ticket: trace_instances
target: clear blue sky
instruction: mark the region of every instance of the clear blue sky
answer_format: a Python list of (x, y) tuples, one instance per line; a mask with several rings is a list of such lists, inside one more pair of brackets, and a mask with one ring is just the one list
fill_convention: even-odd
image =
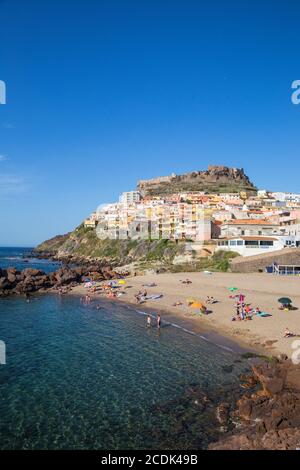
[(276, 190), (299, 191), (300, 154), (300, 107), (291, 104), (291, 82), (300, 78), (299, 43), (300, 5), (298, 0), (245, 0), (241, 1), (161, 0), (126, 1), (106, 0), (0, 0), (0, 78), (7, 84), (7, 105), (0, 105), (0, 245), (33, 245), (56, 234), (71, 230), (100, 203), (114, 201), (122, 191), (134, 189), (138, 179), (207, 168), (208, 163), (242, 167), (259, 187)]

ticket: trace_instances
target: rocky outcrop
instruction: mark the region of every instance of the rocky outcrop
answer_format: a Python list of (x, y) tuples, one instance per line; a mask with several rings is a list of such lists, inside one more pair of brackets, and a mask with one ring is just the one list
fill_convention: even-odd
[(17, 268), (0, 269), (0, 297), (15, 295), (24, 295), (39, 292), (45, 292), (54, 291), (63, 288), (70, 288), (84, 281), (87, 277), (92, 280), (98, 281), (107, 280), (120, 277), (116, 272), (112, 270), (111, 266), (101, 267), (103, 266), (92, 264), (94, 265), (71, 268), (67, 266), (61, 268), (55, 272), (47, 274), (40, 270), (28, 268), (18, 272)]
[(224, 166), (209, 166), (206, 171), (195, 171), (180, 175), (173, 174), (167, 177), (160, 177), (148, 180), (142, 180), (138, 182), (137, 189), (143, 196), (152, 195), (158, 195), (189, 191), (202, 191), (214, 193), (247, 191), (251, 193), (255, 191), (256, 188), (245, 173), (243, 169), (231, 168)]
[(238, 428), (216, 443), (210, 444), (209, 449), (214, 450), (284, 450), (300, 448), (300, 366), (294, 364), (284, 356), (280, 358), (258, 364), (252, 366), (252, 383), (257, 382), (260, 386), (258, 390), (244, 394), (237, 402), (236, 408), (231, 414), (231, 420), (238, 423)]

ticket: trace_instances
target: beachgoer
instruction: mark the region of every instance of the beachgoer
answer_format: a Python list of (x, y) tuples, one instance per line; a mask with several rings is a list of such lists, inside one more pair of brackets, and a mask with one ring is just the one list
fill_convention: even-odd
[(147, 327), (151, 327), (151, 316), (149, 315), (147, 315)]
[(244, 311), (245, 309), (246, 316), (250, 313), (251, 309), (250, 305), (246, 305)]
[(243, 320), (244, 320), (245, 316), (244, 310), (245, 306), (246, 305), (242, 304), (240, 314), (240, 319)]
[(137, 303), (140, 303), (141, 295), (142, 297), (142, 293), (140, 290), (135, 296)]
[(157, 316), (157, 327), (160, 328), (161, 326), (161, 317), (159, 313)]
[(294, 336), (289, 330), (287, 327), (285, 330), (284, 337), (287, 338), (293, 336)]
[(207, 314), (207, 310), (205, 306), (203, 305), (200, 309), (200, 314), (202, 314), (206, 315)]

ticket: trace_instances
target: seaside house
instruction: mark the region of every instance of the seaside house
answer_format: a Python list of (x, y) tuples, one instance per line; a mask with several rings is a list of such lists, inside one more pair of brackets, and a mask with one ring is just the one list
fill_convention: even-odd
[(253, 236), (237, 236), (235, 237), (230, 237), (224, 238), (217, 240), (217, 244), (216, 251), (220, 250), (231, 251), (237, 252), (239, 254), (246, 257), (261, 254), (267, 252), (276, 251), (280, 250), (284, 248), (284, 241), (277, 237)]
[(221, 227), (221, 238), (227, 237), (252, 236), (275, 236), (281, 234), (280, 229), (280, 225), (273, 222), (267, 219), (264, 220), (260, 219), (232, 219), (232, 220), (224, 222)]

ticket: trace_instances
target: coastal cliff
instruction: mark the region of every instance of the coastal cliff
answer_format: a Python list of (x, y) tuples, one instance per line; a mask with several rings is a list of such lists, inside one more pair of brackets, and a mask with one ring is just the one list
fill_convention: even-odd
[(84, 263), (93, 260), (101, 261), (104, 265), (108, 263), (121, 266), (137, 261), (151, 262), (161, 260), (159, 261), (171, 262), (176, 255), (183, 255), (185, 251), (185, 242), (178, 243), (168, 240), (112, 240), (110, 239), (102, 240), (98, 238), (95, 230), (91, 228), (87, 228), (80, 224), (74, 231), (62, 236), (57, 236), (44, 242), (36, 247), (34, 251), (35, 255), (42, 257), (51, 258), (62, 261)]
[(175, 242), (167, 239), (155, 240), (102, 240), (98, 238), (94, 229), (85, 227), (81, 225), (72, 232), (61, 236), (57, 236), (42, 243), (34, 249), (34, 256), (42, 258), (49, 258), (67, 263), (86, 265), (95, 261), (103, 266), (108, 264), (114, 267), (126, 266), (130, 271), (130, 265), (134, 266), (133, 270), (138, 272), (153, 269), (164, 271), (197, 271), (207, 269), (214, 271), (228, 271), (230, 266), (230, 260), (238, 255), (233, 252), (218, 251), (213, 254), (208, 247), (204, 246), (199, 256), (193, 249), (193, 243), (188, 244), (184, 241)]

